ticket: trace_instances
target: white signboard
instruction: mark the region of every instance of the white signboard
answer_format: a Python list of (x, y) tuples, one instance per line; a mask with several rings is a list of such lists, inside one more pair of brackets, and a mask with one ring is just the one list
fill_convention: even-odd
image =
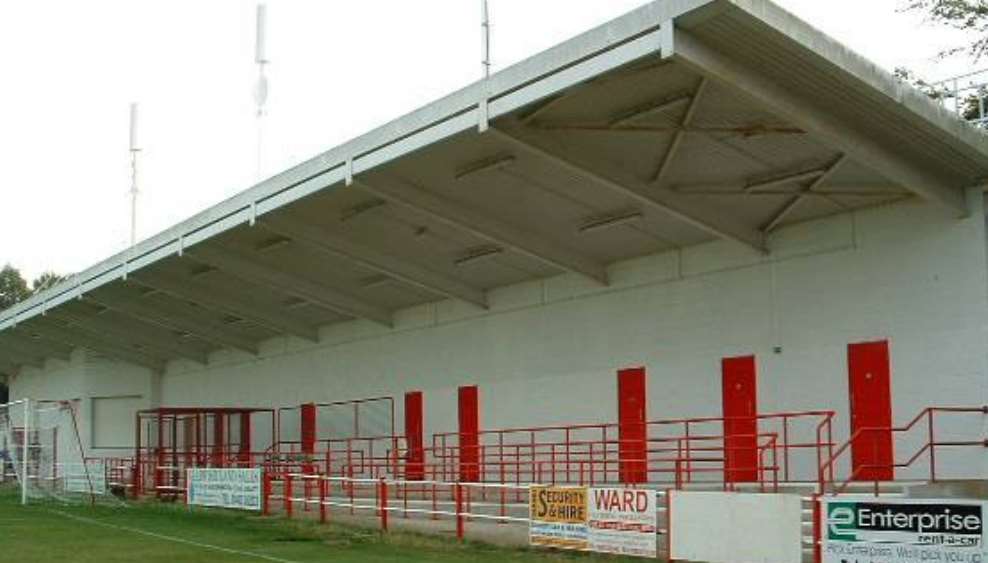
[(589, 545), (590, 551), (653, 558), (657, 557), (657, 494), (652, 490), (617, 488), (592, 488), (587, 500), (588, 504)]
[[(672, 491), (670, 499), (671, 559), (678, 561), (704, 561), (710, 563), (799, 563), (802, 559), (803, 530), (801, 525), (802, 511), (801, 496), (792, 494), (762, 494), (727, 492)], [(872, 563), (866, 559), (851, 560), (847, 563)]]
[(985, 546), (984, 518), (988, 501), (913, 499), (865, 499), (829, 498), (824, 500), (823, 512), (822, 549), (824, 563), (838, 563), (862, 561), (872, 563), (983, 563), (988, 556)]
[(248, 469), (194, 468), (187, 470), (187, 499), (189, 505), (193, 505), (258, 511), (262, 509), (262, 481), (260, 468)]
[(105, 464), (103, 460), (88, 460), (84, 463), (68, 463), (63, 466), (63, 485), (66, 492), (104, 495), (107, 490)]

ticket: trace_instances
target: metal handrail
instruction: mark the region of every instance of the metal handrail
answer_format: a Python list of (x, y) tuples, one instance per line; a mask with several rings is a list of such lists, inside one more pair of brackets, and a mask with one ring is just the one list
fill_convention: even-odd
[[(837, 448), (819, 468), (819, 492), (823, 495), (828, 484), (833, 490), (833, 494), (841, 494), (864, 470), (906, 468), (911, 466), (929, 451), (929, 473), (931, 482), (936, 482), (936, 447), (954, 447), (977, 446), (988, 447), (988, 439), (963, 441), (948, 441), (940, 442), (935, 439), (935, 431), (934, 414), (939, 413), (972, 414), (988, 415), (988, 405), (977, 407), (926, 407), (905, 425), (886, 427), (865, 427), (857, 429), (844, 444)], [(927, 440), (918, 450), (904, 461), (887, 463), (881, 464), (864, 464), (852, 469), (848, 477), (838, 486), (834, 474), (834, 465), (846, 452), (851, 450), (857, 440), (870, 433), (887, 432), (893, 435), (908, 433), (925, 419), (927, 423)], [(876, 476), (874, 480), (874, 493), (878, 496), (880, 479)]]

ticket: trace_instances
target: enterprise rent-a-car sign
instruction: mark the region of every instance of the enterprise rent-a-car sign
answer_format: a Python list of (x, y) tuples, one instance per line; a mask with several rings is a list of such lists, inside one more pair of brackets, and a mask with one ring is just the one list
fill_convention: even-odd
[(986, 563), (984, 519), (988, 503), (979, 501), (911, 499), (864, 501), (826, 499), (824, 508), (823, 557), (825, 563)]

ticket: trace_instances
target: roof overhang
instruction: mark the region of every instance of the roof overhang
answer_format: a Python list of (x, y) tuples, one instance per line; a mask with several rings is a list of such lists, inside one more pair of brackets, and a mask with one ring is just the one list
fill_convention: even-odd
[(397, 309), (450, 297), (483, 309), (492, 288), (568, 272), (605, 285), (609, 263), (722, 238), (752, 252), (771, 253), (772, 233), (788, 224), (919, 195), (955, 217), (966, 214), (964, 190), (984, 184), (988, 171), (988, 149), (982, 132), (770, 2), (755, 0), (669, 0), (649, 4), (291, 168), (0, 314), (0, 373), (64, 356), (76, 346), (156, 370), (175, 358), (202, 363), (219, 347), (256, 354), (261, 341), (281, 334), (318, 341), (317, 327), (356, 319), (388, 328)]

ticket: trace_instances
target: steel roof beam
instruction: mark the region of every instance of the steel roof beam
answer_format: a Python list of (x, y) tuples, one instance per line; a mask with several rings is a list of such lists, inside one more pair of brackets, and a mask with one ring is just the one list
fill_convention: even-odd
[(707, 79), (702, 77), (690, 99), (689, 104), (680, 122), (680, 128), (673, 135), (672, 141), (663, 156), (658, 168), (653, 175), (651, 180), (654, 185), (661, 185), (665, 177), (668, 173), (675, 159), (679, 152), (686, 135), (685, 129), (691, 126), (703, 97), (707, 87)]
[(636, 201), (643, 205), (669, 215), (715, 236), (740, 243), (762, 253), (768, 252), (763, 235), (757, 230), (740, 224), (729, 216), (714, 216), (707, 207), (699, 206), (682, 194), (659, 187), (644, 185), (633, 187), (624, 182), (620, 182), (593, 170), (564, 156), (560, 155), (504, 129), (494, 128), (490, 130), (500, 138), (538, 157), (574, 174)]
[(444, 274), (438, 273), (415, 263), (377, 250), (347, 239), (322, 228), (294, 221), (277, 218), (265, 218), (261, 222), (264, 227), (312, 248), (346, 258), (379, 273), (439, 295), (462, 300), (487, 309), (488, 304), (485, 292)]
[(191, 333), (204, 340), (223, 346), (257, 355), (259, 351), (258, 344), (250, 338), (243, 337), (228, 329), (223, 323), (183, 310), (187, 307), (180, 303), (173, 307), (145, 298), (128, 299), (110, 295), (104, 291), (95, 295), (87, 295), (85, 299), (136, 319), (156, 324), (169, 329)]
[(543, 235), (531, 232), (500, 221), (405, 182), (369, 175), (355, 180), (355, 184), (382, 198), (428, 216), (438, 221), (513, 250), (563, 270), (582, 275), (604, 285), (609, 282), (605, 266), (547, 238)]
[(386, 309), (354, 297), (336, 289), (325, 286), (307, 278), (258, 262), (251, 258), (236, 251), (207, 246), (198, 246), (186, 251), (186, 255), (197, 261), (219, 269), (235, 277), (303, 299), (332, 311), (356, 318), (363, 318), (390, 327), (393, 323), (393, 314)]
[(7, 342), (12, 343), (18, 348), (28, 353), (42, 357), (49, 357), (65, 361), (69, 361), (72, 350), (71, 347), (48, 342), (33, 338), (29, 335), (25, 334), (19, 329), (15, 329), (6, 332), (0, 338), (4, 337), (8, 338)]
[(766, 233), (774, 230), (798, 205), (802, 200), (810, 195), (830, 179), (839, 168), (846, 160), (845, 156), (841, 155), (828, 167), (821, 172), (813, 181), (796, 193), (780, 208), (776, 212), (763, 228)]
[(87, 349), (121, 361), (150, 369), (156, 371), (164, 370), (166, 359), (119, 343), (80, 327), (69, 327), (57, 324), (53, 321), (35, 318), (26, 330), (37, 334), (45, 339), (76, 347)]
[(208, 364), (208, 352), (184, 342), (166, 329), (163, 329), (137, 321), (125, 325), (97, 316), (91, 316), (67, 311), (63, 308), (49, 312), (50, 315), (65, 322), (71, 326), (76, 326), (114, 338), (123, 342), (129, 342), (142, 346), (156, 355), (169, 358), (184, 358), (204, 365)]
[(738, 63), (685, 31), (675, 29), (671, 56), (703, 75), (717, 80), (743, 92), (810, 133), (817, 135), (823, 142), (861, 162), (867, 162), (871, 168), (929, 200), (940, 205), (960, 218), (969, 213), (962, 189), (949, 186), (943, 179), (898, 154), (892, 149), (858, 131), (855, 126), (817, 108), (814, 104), (787, 91), (759, 74), (757, 69)]
[(241, 318), (279, 333), (296, 336), (314, 342), (319, 342), (318, 329), (293, 318), (284, 311), (268, 307), (241, 296), (236, 292), (218, 290), (201, 284), (192, 279), (168, 274), (140, 272), (130, 276), (143, 285), (159, 290), (175, 297), (196, 303), (203, 307)]
[(16, 365), (36, 367), (40, 369), (44, 364), (44, 357), (38, 356), (18, 348), (13, 344), (0, 337), (0, 358), (7, 360), (8, 362)]

